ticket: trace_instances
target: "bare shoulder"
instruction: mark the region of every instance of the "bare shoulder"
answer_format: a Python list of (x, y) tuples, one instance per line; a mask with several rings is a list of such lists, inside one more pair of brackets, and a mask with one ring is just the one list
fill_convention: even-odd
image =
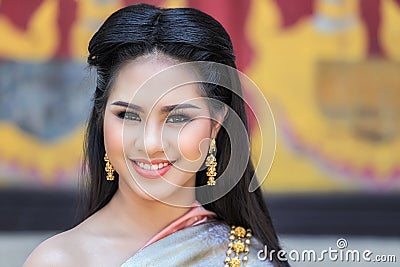
[(82, 255), (79, 255), (81, 240), (80, 233), (79, 235), (80, 229), (76, 227), (64, 232), (56, 235), (44, 241), (37, 247), (33, 251), (29, 256), (23, 266), (23, 267), (50, 266), (58, 266), (62, 267), (67, 266), (78, 266), (77, 262), (82, 262)]

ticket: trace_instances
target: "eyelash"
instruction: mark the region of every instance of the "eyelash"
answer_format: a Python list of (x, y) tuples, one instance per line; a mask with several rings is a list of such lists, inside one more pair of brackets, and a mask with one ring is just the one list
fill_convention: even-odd
[[(129, 112), (123, 111), (125, 112), (121, 112), (116, 115), (121, 119), (123, 119), (135, 121), (141, 121), (141, 120), (138, 114), (137, 113)], [(134, 117), (136, 118), (133, 118)]]
[(166, 118), (166, 122), (175, 123), (184, 123), (190, 121), (191, 119), (190, 117), (184, 114), (173, 114), (175, 115), (170, 115)]
[[(185, 123), (191, 120), (191, 118), (183, 113), (182, 111), (178, 111), (174, 112), (171, 112), (166, 119), (166, 122), (169, 123)], [(141, 119), (140, 117), (137, 113), (124, 111), (117, 114), (117, 115), (120, 119), (124, 119), (134, 121), (139, 121), (140, 123)]]

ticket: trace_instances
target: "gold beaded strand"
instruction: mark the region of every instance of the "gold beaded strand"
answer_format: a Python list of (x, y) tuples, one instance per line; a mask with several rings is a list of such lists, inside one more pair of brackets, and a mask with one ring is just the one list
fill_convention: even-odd
[(246, 230), (242, 227), (238, 226), (238, 227), (232, 225), (229, 238), (230, 242), (228, 246), (229, 247), (226, 253), (225, 263), (224, 267), (240, 267), (242, 262), (245, 263), (248, 261), (249, 246), (252, 242), (250, 240), (252, 236), (250, 228)]

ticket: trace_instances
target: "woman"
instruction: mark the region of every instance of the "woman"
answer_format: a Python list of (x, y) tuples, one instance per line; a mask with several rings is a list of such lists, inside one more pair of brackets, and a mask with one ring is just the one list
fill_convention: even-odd
[[(254, 168), (250, 160), (246, 115), (230, 37), (219, 23), (211, 17), (197, 10), (188, 8), (164, 9), (142, 4), (123, 8), (111, 15), (94, 35), (89, 44), (88, 64), (97, 70), (97, 84), (92, 112), (88, 123), (85, 144), (85, 164), (88, 168), (87, 173), (86, 208), (83, 221), (72, 229), (46, 240), (27, 259), (25, 266), (264, 266), (288, 266), (287, 262), (268, 252), (281, 249), (260, 189), (251, 193), (247, 190), (254, 175)], [(266, 245), (269, 261), (261, 261), (257, 255)]]

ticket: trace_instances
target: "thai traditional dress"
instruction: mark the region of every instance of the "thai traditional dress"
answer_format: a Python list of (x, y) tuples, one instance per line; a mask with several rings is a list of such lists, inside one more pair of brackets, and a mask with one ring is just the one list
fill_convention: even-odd
[(183, 267), (201, 266), (202, 267), (214, 267), (223, 266), (235, 267), (244, 266), (248, 267), (263, 266), (273, 267), (270, 261), (264, 259), (258, 255), (265, 255), (260, 251), (265, 247), (247, 230), (238, 226), (230, 226), (222, 221), (216, 219), (216, 214), (203, 208), (198, 202), (195, 202), (190, 211), (173, 222), (157, 234), (120, 267), (134, 267), (157, 266), (168, 267), (172, 266)]

